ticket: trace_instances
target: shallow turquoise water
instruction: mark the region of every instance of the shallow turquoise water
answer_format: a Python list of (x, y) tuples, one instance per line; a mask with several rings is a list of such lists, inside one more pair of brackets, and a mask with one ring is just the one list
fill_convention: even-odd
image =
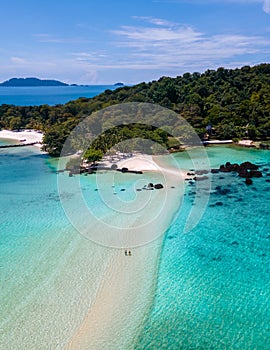
[[(157, 290), (152, 310), (136, 343), (135, 349), (270, 349), (270, 284), (269, 280), (270, 264), (270, 230), (269, 213), (270, 183), (265, 180), (270, 179), (270, 152), (266, 152), (229, 147), (209, 147), (207, 151), (213, 168), (227, 161), (238, 162), (249, 160), (261, 165), (264, 170), (264, 178), (255, 179), (252, 186), (246, 186), (243, 180), (232, 174), (213, 174), (212, 179), (212, 191), (207, 208), (200, 223), (190, 232), (183, 234), (183, 227), (195, 195), (194, 184), (188, 184), (184, 204), (175, 221), (167, 232), (160, 264)], [(183, 166), (188, 165), (185, 154), (175, 156)], [(220, 185), (222, 190), (228, 190), (226, 194), (220, 194), (214, 189)], [(223, 206), (217, 206), (216, 202), (222, 202)]]
[[(270, 162), (270, 152), (228, 147), (210, 147), (206, 149), (213, 168), (227, 161), (238, 162), (249, 160), (261, 165), (264, 175), (262, 179), (255, 179), (252, 186), (246, 186), (243, 180), (232, 174), (214, 174), (212, 178), (212, 189), (207, 208), (199, 224), (191, 231), (183, 234), (183, 229), (195, 197), (195, 185), (187, 182), (184, 200), (176, 218), (167, 232), (161, 257), (156, 292), (152, 308), (141, 332), (134, 341), (134, 349), (270, 349), (270, 285), (269, 281), (270, 261), (269, 184)], [(110, 250), (102, 248), (79, 235), (69, 222), (60, 204), (55, 171), (56, 161), (50, 159), (33, 148), (0, 150), (0, 221), (1, 225), (0, 240), (0, 274), (1, 326), (0, 349), (49, 349), (62, 348), (69, 337), (84, 317), (94, 295), (104, 268)], [(124, 201), (134, 200), (133, 180), (121, 178), (113, 189), (110, 185), (105, 190), (112, 195), (115, 191)], [(86, 202), (90, 205), (98, 201), (97, 185), (93, 177), (81, 177), (81, 183)], [(182, 169), (189, 169), (192, 165), (185, 153), (174, 156)], [(207, 198), (203, 186), (198, 195)], [(217, 193), (216, 186), (220, 187), (226, 194)], [(216, 202), (222, 202), (223, 206), (217, 206)], [(126, 191), (120, 192), (124, 186)]]

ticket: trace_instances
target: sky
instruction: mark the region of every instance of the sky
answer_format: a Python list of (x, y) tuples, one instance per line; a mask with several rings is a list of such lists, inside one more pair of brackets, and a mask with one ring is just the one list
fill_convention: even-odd
[(202, 72), (208, 69), (215, 69), (219, 67), (232, 68), (269, 62), (270, 52), (270, 0), (116, 0), (10, 0), (1, 2), (0, 41), (0, 82), (15, 77), (37, 77), (43, 79), (57, 79), (68, 83), (87, 84), (112, 84), (118, 82), (129, 84), (156, 80), (163, 76), (175, 77), (187, 72)]

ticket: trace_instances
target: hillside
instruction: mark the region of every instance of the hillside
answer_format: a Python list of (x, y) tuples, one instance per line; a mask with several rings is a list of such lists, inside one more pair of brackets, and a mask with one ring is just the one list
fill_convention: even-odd
[(49, 106), (18, 107), (6, 105), (0, 106), (0, 128), (16, 129), (24, 127), (41, 129), (45, 131), (45, 141), (49, 152), (54, 155), (58, 155), (64, 142), (70, 131), (82, 119), (93, 112), (112, 105), (127, 102), (145, 102), (157, 104), (168, 108), (179, 114), (191, 124), (201, 137), (205, 134), (207, 125), (211, 125), (217, 137), (223, 139), (249, 137), (253, 139), (264, 139), (270, 136), (270, 64), (261, 64), (253, 67), (247, 66), (237, 69), (228, 69), (220, 68), (216, 70), (208, 70), (203, 73), (186, 73), (175, 78), (163, 77), (158, 80), (147, 83), (141, 83), (131, 87), (125, 86), (112, 91), (108, 90), (93, 98), (81, 98), (63, 105)]
[(69, 85), (60, 81), (54, 80), (47, 80), (35, 78), (12, 78), (2, 83), (0, 83), (0, 86), (7, 87), (32, 87), (51, 86), (67, 86)]

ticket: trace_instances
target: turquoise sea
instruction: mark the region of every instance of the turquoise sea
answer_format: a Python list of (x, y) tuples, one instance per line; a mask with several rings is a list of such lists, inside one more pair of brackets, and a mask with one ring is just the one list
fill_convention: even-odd
[[(195, 198), (195, 183), (186, 181), (184, 201), (164, 237), (155, 290), (152, 296), (152, 306), (147, 310), (143, 324), (135, 331), (131, 349), (270, 349), (270, 224), (269, 219), (270, 167), (270, 152), (243, 148), (219, 146), (206, 148), (211, 166), (216, 167), (227, 161), (240, 162), (248, 160), (260, 165), (264, 177), (254, 180), (253, 185), (248, 186), (234, 174), (213, 174), (211, 181), (212, 188), (207, 207), (199, 224), (191, 232), (183, 233), (185, 223)], [(113, 250), (96, 245), (79, 235), (67, 219), (60, 203), (57, 188), (56, 160), (50, 158), (32, 147), (0, 150), (0, 221), (1, 225), (0, 240), (0, 334), (0, 349), (62, 349), (85, 315), (96, 293), (100, 277)], [(108, 189), (113, 197), (114, 190), (127, 201), (135, 195), (132, 189), (133, 178), (126, 175), (114, 189)], [(81, 176), (82, 190), (90, 202), (97, 196), (95, 176)], [(185, 153), (178, 153), (174, 157), (181, 169), (188, 169), (192, 167)], [(205, 196), (203, 186), (198, 196)], [(121, 193), (123, 187), (127, 190)]]
[(18, 106), (40, 105), (45, 104), (52, 105), (59, 104), (63, 104), (81, 97), (85, 97), (90, 98), (95, 96), (103, 92), (107, 89), (113, 90), (117, 88), (117, 86), (111, 85), (91, 85), (87, 86), (74, 86), (52, 87), (0, 87), (0, 104), (12, 104)]

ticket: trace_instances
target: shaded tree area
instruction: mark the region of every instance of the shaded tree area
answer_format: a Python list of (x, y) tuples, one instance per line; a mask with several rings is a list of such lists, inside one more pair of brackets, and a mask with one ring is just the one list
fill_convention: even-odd
[[(44, 141), (46, 150), (53, 156), (59, 156), (63, 144), (72, 129), (87, 116), (92, 115), (92, 113), (116, 104), (128, 102), (145, 102), (157, 104), (172, 110), (189, 122), (201, 137), (205, 132), (206, 125), (211, 125), (215, 130), (216, 136), (222, 139), (248, 137), (255, 139), (263, 139), (270, 136), (270, 64), (261, 64), (253, 67), (247, 66), (235, 69), (226, 69), (221, 67), (216, 70), (208, 70), (203, 73), (186, 73), (175, 78), (162, 77), (158, 80), (147, 83), (143, 82), (132, 87), (124, 86), (113, 91), (109, 90), (93, 98), (83, 98), (61, 105), (51, 106), (45, 105), (20, 107), (4, 104), (0, 106), (0, 128), (15, 130), (22, 128), (29, 128), (42, 130), (45, 134)], [(126, 127), (125, 132), (129, 137), (138, 134), (137, 128), (130, 130)], [(168, 145), (169, 139), (165, 140), (154, 130), (156, 139), (160, 138), (162, 144)], [(186, 141), (188, 142), (189, 136), (186, 132)]]

